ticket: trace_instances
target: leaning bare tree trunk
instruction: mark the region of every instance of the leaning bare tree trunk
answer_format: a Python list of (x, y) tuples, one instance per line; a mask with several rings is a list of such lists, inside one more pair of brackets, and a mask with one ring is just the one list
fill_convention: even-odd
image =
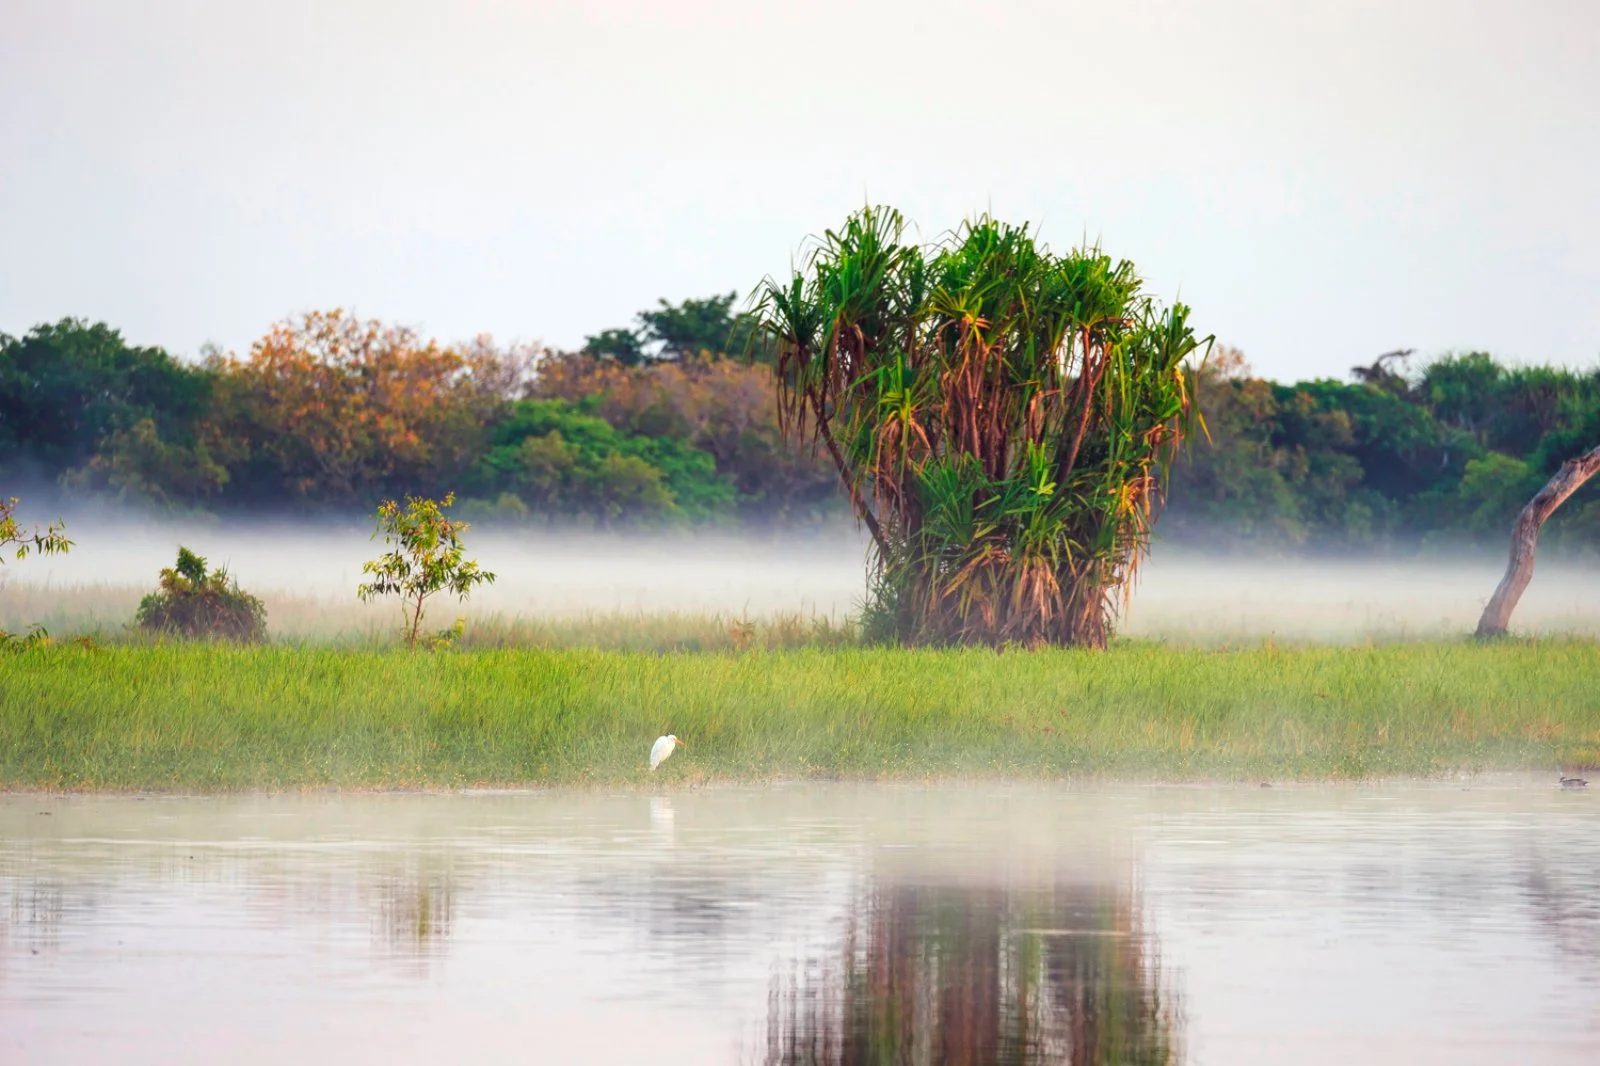
[(1558, 507), (1600, 469), (1600, 446), (1587, 453), (1565, 462), (1560, 469), (1519, 514), (1512, 533), (1508, 568), (1480, 618), (1476, 633), (1478, 638), (1499, 636), (1505, 632), (1512, 613), (1533, 574), (1538, 534), (1543, 524)]

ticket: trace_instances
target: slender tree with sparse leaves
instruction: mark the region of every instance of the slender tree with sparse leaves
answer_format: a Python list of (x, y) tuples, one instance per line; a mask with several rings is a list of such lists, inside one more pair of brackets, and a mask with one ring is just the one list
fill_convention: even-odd
[(5, 562), (5, 552), (12, 551), (16, 560), (23, 560), (32, 552), (43, 555), (64, 554), (72, 547), (73, 542), (65, 537), (65, 523), (60, 521), (51, 522), (43, 530), (36, 526), (30, 531), (21, 526), (15, 518), (15, 509), (20, 501), (17, 497), (0, 498), (0, 566)]
[[(15, 497), (0, 498), (0, 565), (4, 565), (6, 552), (12, 552), (16, 560), (23, 560), (31, 553), (46, 555), (67, 553), (74, 543), (65, 536), (65, 523), (58, 520), (41, 529), (36, 526), (31, 530), (25, 528), (15, 519), (15, 510), (20, 501)], [(0, 650), (18, 650), (49, 643), (48, 631), (36, 623), (24, 637), (0, 629)]]
[(789, 281), (767, 280), (757, 297), (758, 320), (776, 347), (779, 402), (788, 432), (819, 441), (831, 457), (858, 517), (872, 534), (875, 576), (865, 621), (868, 635), (910, 643), (1105, 645), (1120, 602), (1145, 552), (1170, 461), (1194, 420), (1191, 358), (1209, 349), (1210, 338), (1196, 338), (1184, 304), (1164, 308), (1145, 292), (1133, 265), (1088, 248), (1056, 256), (1027, 229), (979, 217), (930, 247), (905, 241), (906, 222), (892, 209), (870, 206), (816, 242)]
[(362, 572), (372, 575), (372, 580), (358, 587), (358, 596), (364, 601), (391, 595), (400, 597), (403, 617), (403, 634), (409, 649), (415, 649), (426, 601), (438, 592), (449, 592), (464, 601), (475, 586), (494, 582), (495, 574), (482, 570), (476, 561), (465, 559), (460, 534), (469, 528), (469, 523), (448, 518), (443, 512), (455, 503), (453, 492), (440, 501), (408, 496), (404, 507), (392, 500), (383, 502), (378, 509), (376, 537), (381, 535), (394, 549), (364, 564)]

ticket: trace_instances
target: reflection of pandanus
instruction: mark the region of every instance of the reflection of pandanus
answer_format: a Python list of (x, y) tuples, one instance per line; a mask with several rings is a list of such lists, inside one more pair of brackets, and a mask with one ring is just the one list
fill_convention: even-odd
[(428, 953), (449, 936), (453, 906), (453, 895), (448, 881), (438, 881), (428, 876), (389, 885), (380, 902), (380, 919), (386, 941), (391, 948), (406, 953)]
[(1083, 901), (1098, 913), (1087, 914), (1080, 934), (1047, 937), (1044, 946), (1044, 983), (1052, 1012), (1062, 1017), (1068, 1045), (1058, 1056), (1071, 1063), (1170, 1063), (1178, 1060), (1175, 1037), (1176, 1021), (1170, 994), (1162, 992), (1158, 963), (1147, 955), (1148, 941), (1140, 925), (1136, 902), (1129, 896), (1106, 892), (1100, 899)]
[(1591, 968), (1600, 963), (1600, 902), (1596, 901), (1596, 881), (1592, 873), (1582, 867), (1548, 866), (1540, 855), (1530, 860), (1525, 880), (1525, 892), (1538, 927), (1552, 938), (1555, 949)]
[(1177, 1061), (1175, 1014), (1158, 986), (1159, 970), (1147, 956), (1135, 900), (1107, 886), (1070, 886), (1041, 891), (891, 884), (872, 889), (849, 933), (840, 965), (803, 989), (797, 981), (785, 993), (776, 988), (770, 1006), (766, 1062), (775, 1065), (853, 1066), (864, 1063), (1019, 1064), (1058, 1062), (1087, 1066), (1115, 1063), (1168, 1064)]

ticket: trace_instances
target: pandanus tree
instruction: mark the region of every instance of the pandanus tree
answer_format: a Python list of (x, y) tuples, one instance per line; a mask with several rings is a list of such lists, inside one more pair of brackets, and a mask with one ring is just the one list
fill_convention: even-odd
[(1185, 305), (1164, 308), (1145, 293), (1134, 266), (1091, 247), (1056, 256), (1023, 227), (979, 217), (931, 247), (907, 242), (904, 218), (891, 209), (869, 206), (815, 242), (789, 281), (768, 280), (758, 294), (757, 319), (777, 349), (777, 388), (785, 431), (825, 446), (872, 541), (874, 574), (865, 622), (879, 637), (911, 643), (1105, 644), (1126, 589), (1146, 551), (1169, 463), (1193, 419), (1190, 357), (1211, 343), (1194, 335)]

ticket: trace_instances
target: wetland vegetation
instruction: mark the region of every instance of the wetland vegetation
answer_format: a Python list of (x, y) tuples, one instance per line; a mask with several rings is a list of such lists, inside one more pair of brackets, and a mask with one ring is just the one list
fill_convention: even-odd
[[(456, 787), (508, 785), (669, 785), (796, 778), (924, 779), (978, 777), (1268, 780), (1372, 777), (1585, 766), (1600, 760), (1600, 646), (1589, 640), (1529, 640), (1492, 643), (1413, 642), (1353, 647), (1259, 645), (1230, 651), (1122, 642), (1105, 651), (859, 648), (667, 654), (594, 649), (485, 649), (426, 654), (389, 649), (181, 644), (40, 647), (0, 658), (0, 783), (9, 788), (179, 790)], [(690, 746), (652, 778), (644, 764), (651, 739), (668, 731), (685, 738)]]

